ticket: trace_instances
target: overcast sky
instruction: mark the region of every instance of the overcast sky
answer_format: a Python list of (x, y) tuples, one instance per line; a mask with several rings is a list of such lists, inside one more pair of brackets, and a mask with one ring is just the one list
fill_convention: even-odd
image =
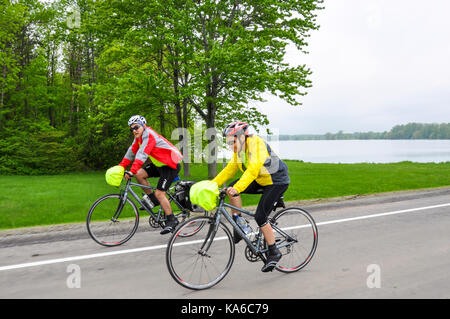
[(411, 122), (434, 123), (450, 122), (450, 0), (363, 0), (325, 0), (325, 9), (320, 11), (317, 19), (320, 29), (311, 33), (308, 49), (309, 55), (298, 54), (295, 50), (288, 51), (286, 59), (291, 65), (306, 64), (314, 72), (310, 77), (314, 86), (307, 90), (308, 94), (301, 100), (304, 105), (295, 107), (273, 96), (265, 95), (267, 102), (256, 104), (260, 110), (268, 115), (270, 122), (269, 128), (276, 133), (283, 134), (321, 134), (343, 130), (344, 132), (387, 131), (396, 125)]

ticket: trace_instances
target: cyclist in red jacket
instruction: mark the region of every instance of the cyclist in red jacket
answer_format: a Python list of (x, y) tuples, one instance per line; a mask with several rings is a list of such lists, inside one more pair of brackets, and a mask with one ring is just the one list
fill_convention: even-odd
[[(135, 115), (128, 120), (128, 125), (135, 138), (119, 165), (126, 168), (131, 164), (130, 172), (134, 175), (139, 183), (144, 185), (151, 186), (147, 180), (148, 177), (160, 177), (155, 192), (149, 189), (143, 189), (148, 198), (144, 198), (144, 204), (149, 198), (155, 206), (160, 203), (167, 217), (168, 221), (161, 233), (162, 234), (173, 232), (178, 224), (178, 220), (174, 217), (170, 203), (166, 196), (166, 192), (178, 174), (181, 168), (180, 162), (182, 158), (180, 151), (162, 136), (157, 133), (150, 127), (146, 125), (146, 120), (143, 116)], [(150, 159), (149, 164), (145, 164), (148, 159)], [(126, 173), (125, 178), (130, 178)]]

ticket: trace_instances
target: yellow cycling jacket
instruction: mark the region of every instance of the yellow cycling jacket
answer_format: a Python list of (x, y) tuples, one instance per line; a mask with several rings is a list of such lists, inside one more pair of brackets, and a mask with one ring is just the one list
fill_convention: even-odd
[(243, 172), (242, 176), (233, 186), (239, 193), (243, 192), (254, 180), (262, 186), (273, 185), (281, 185), (290, 183), (287, 165), (275, 154), (267, 143), (257, 135), (253, 135), (246, 138), (246, 143), (245, 152), (238, 153), (234, 153), (232, 159), (227, 165), (213, 180), (220, 186), (234, 176), (239, 168)]

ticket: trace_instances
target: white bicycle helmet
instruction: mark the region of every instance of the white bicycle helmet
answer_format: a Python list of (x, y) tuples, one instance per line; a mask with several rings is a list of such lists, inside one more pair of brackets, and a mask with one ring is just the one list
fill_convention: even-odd
[(147, 122), (145, 118), (145, 117), (138, 115), (133, 115), (128, 121), (128, 126), (130, 126), (134, 124), (140, 124), (144, 126)]

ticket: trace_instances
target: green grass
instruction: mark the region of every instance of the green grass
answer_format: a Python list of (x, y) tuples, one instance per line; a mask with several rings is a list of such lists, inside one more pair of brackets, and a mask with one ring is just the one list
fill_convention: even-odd
[[(84, 173), (46, 176), (0, 176), (0, 229), (78, 222), (83, 222), (90, 207), (97, 198), (105, 194), (117, 192), (117, 188), (106, 185), (103, 172)], [(286, 201), (326, 198), (349, 195), (374, 193), (444, 186), (450, 186), (450, 162), (436, 164), (432, 163), (417, 163), (405, 162), (389, 164), (321, 164), (305, 163), (298, 161), (285, 161), (288, 165), (291, 179), (291, 184), (285, 195)], [(206, 164), (192, 164), (191, 168), (192, 180), (200, 180), (207, 179), (207, 169)], [(256, 205), (260, 196), (250, 195), (243, 195), (244, 205)], [(156, 184), (157, 179), (150, 179), (151, 186)], [(223, 167), (219, 163), (219, 170)]]

